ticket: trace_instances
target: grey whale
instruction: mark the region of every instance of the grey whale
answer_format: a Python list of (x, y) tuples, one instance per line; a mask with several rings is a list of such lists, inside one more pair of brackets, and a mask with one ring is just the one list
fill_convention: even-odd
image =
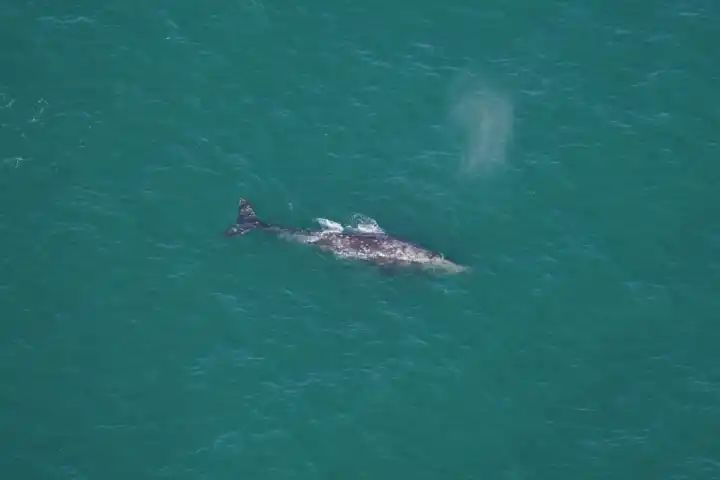
[(316, 219), (322, 228), (315, 230), (289, 228), (267, 223), (259, 219), (250, 203), (242, 197), (239, 202), (236, 222), (225, 231), (225, 235), (230, 236), (244, 235), (253, 230), (259, 230), (276, 235), (284, 239), (310, 245), (333, 254), (337, 257), (364, 261), (383, 266), (418, 267), (443, 273), (460, 273), (468, 268), (447, 259), (441, 254), (400, 239), (388, 235), (373, 222), (366, 224), (361, 224), (354, 228), (344, 227), (336, 222), (321, 218)]

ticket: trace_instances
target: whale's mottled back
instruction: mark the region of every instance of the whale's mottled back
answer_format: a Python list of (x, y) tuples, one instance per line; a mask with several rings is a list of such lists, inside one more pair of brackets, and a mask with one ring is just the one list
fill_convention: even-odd
[(253, 230), (258, 229), (278, 235), (289, 240), (312, 245), (322, 250), (330, 252), (338, 257), (366, 261), (379, 265), (416, 266), (451, 273), (456, 273), (466, 270), (466, 268), (447, 259), (443, 255), (386, 234), (372, 219), (353, 228), (347, 228), (336, 222), (321, 218), (315, 220), (323, 227), (317, 230), (292, 229), (266, 223), (258, 218), (252, 205), (246, 199), (239, 199), (238, 212), (235, 224), (231, 225), (225, 232), (227, 236), (243, 235)]

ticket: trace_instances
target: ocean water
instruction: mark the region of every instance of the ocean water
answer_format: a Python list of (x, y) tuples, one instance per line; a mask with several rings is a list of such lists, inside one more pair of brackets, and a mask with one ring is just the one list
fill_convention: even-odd
[[(321, 1), (0, 1), (0, 477), (4, 479), (705, 479), (720, 479), (720, 63), (720, 2), (705, 0), (625, 2)], [(306, 227), (318, 215), (346, 223), (357, 213), (376, 219), (386, 231), (433, 248), (472, 268), (463, 275), (441, 276), (385, 270), (340, 260), (257, 233), (230, 240), (222, 236), (242, 194), (267, 221)]]

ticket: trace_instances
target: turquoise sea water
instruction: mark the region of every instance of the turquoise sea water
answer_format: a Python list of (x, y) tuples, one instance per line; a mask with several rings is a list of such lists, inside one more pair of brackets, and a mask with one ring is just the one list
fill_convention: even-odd
[[(720, 479), (720, 129), (720, 3), (707, 0), (624, 2), (489, 2), (213, 1), (0, 1), (0, 476), (4, 479)], [(261, 218), (306, 227), (318, 215), (347, 223), (358, 212), (376, 219), (387, 231), (437, 250), (473, 268), (468, 274), (445, 277), (381, 271), (257, 234), (227, 240), (220, 234), (233, 219), (240, 194), (252, 200)]]

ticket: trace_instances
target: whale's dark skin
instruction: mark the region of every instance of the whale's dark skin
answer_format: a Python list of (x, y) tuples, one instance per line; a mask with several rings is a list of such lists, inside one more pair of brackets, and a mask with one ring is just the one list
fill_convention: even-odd
[(246, 200), (240, 198), (236, 222), (226, 230), (225, 235), (230, 236), (243, 235), (253, 230), (259, 230), (274, 234), (282, 238), (311, 245), (334, 254), (339, 257), (360, 260), (383, 266), (415, 266), (450, 273), (456, 273), (466, 270), (466, 268), (447, 259), (443, 255), (388, 235), (378, 228), (369, 230), (354, 229), (348, 230), (335, 223), (322, 219), (318, 220), (327, 228), (319, 230), (293, 229), (267, 223), (257, 217), (253, 208)]

